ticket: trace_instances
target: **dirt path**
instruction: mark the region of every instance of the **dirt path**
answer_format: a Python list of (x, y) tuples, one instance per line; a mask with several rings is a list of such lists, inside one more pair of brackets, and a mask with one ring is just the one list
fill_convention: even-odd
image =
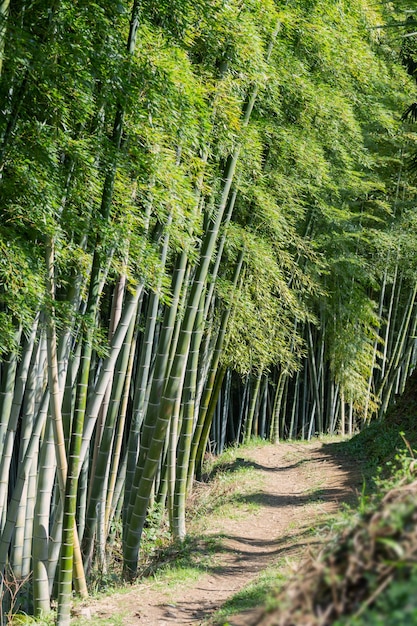
[[(237, 462), (255, 468), (260, 478), (260, 487), (245, 497), (248, 512), (239, 511), (238, 516), (215, 518), (207, 530), (207, 535), (222, 536), (222, 549), (214, 559), (215, 565), (197, 580), (172, 587), (146, 583), (138, 585), (127, 592), (92, 602), (88, 608), (93, 614), (108, 617), (117, 614), (122, 615), (125, 626), (158, 626), (204, 624), (209, 618), (227, 599), (245, 586), (263, 569), (284, 557), (299, 558), (307, 549), (312, 540), (307, 531), (316, 525), (320, 517), (336, 512), (341, 503), (353, 499), (361, 480), (359, 467), (338, 452), (338, 444), (325, 444), (316, 441), (308, 444), (283, 443), (275, 446), (263, 446), (243, 451)], [(228, 621), (232, 626), (244, 626), (247, 616), (241, 615)]]

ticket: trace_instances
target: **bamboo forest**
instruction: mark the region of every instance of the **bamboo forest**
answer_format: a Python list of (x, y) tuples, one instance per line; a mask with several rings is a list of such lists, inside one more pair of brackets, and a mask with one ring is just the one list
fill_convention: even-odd
[(107, 571), (112, 545), (118, 544), (124, 580), (136, 577), (144, 529), (153, 506), (165, 509), (172, 538), (185, 540), (187, 500), (207, 456), (256, 437), (275, 443), (327, 434), (352, 435), (383, 416), (405, 387), (417, 360), (417, 38), (413, 2), (361, 0), (0, 0), (0, 570), (3, 581), (11, 571), (16, 580), (30, 579), (26, 610), (37, 617), (56, 606), (58, 626), (68, 626), (73, 595), (87, 596), (91, 569)]

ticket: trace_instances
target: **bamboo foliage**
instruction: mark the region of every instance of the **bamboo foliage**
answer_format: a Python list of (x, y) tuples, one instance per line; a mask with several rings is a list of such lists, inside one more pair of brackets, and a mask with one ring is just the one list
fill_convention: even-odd
[(378, 413), (382, 415), (414, 366), (416, 315), (414, 187), (401, 159), (414, 146), (413, 121), (397, 121), (414, 88), (395, 58), (395, 45), (375, 29), (393, 8), (361, 2), (275, 3), (271, 0), (197, 2), (131, 1), (72, 4), (64, 0), (57, 3), (0, 3), (0, 98), (4, 114), (0, 122), (0, 568), (11, 567), (21, 581), (32, 571), (31, 594), (36, 615), (48, 610), (54, 596), (58, 601), (58, 624), (69, 624), (72, 590), (86, 595), (90, 571), (112, 568), (111, 541), (121, 547), (124, 574), (131, 579), (137, 574), (144, 528), (154, 501), (165, 507), (173, 536), (183, 541), (186, 534), (186, 503), (196, 474), (201, 478), (206, 450), (221, 451), (227, 443), (247, 441), (257, 435), (273, 441), (324, 432), (351, 432)]

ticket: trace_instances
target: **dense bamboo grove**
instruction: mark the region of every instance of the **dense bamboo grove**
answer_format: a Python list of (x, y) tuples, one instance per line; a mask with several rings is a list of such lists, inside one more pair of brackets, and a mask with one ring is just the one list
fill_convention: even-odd
[(52, 597), (58, 600), (58, 625), (68, 624), (72, 590), (86, 595), (91, 568), (107, 571), (110, 537), (122, 544), (124, 575), (135, 577), (148, 511), (157, 503), (167, 509), (173, 536), (182, 540), (186, 534), (185, 499), (207, 450), (220, 451), (226, 443), (248, 440), (254, 434), (277, 441), (282, 437), (310, 437), (317, 432), (350, 432), (384, 411), (414, 366), (416, 349), (415, 187), (405, 162), (414, 149), (414, 121), (400, 118), (415, 97), (408, 59), (416, 58), (411, 44), (378, 27), (405, 18), (388, 4), (381, 7), (365, 0), (346, 1), (198, 0), (112, 2), (22, 1), (0, 3), (0, 249), (0, 495), (1, 517), (0, 566), (5, 578), (30, 579), (29, 610), (37, 614), (49, 610)]

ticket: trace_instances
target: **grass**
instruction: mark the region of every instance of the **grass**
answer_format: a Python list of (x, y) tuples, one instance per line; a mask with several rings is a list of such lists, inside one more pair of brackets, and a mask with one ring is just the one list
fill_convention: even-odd
[[(208, 457), (204, 468), (203, 481), (195, 484), (193, 495), (188, 503), (187, 516), (190, 526), (191, 532), (203, 532), (207, 527), (207, 519), (217, 519), (227, 517), (233, 519), (241, 519), (242, 515), (256, 513), (260, 508), (259, 504), (249, 500), (251, 496), (263, 486), (263, 479), (256, 463), (250, 459), (250, 450), (260, 445), (257, 439), (239, 448), (235, 446), (226, 449), (224, 453), (218, 457)], [(269, 444), (263, 441), (263, 445)]]
[(13, 616), (12, 622), (10, 622), (10, 626), (53, 626), (55, 623), (55, 613), (51, 611), (50, 613), (40, 618), (35, 618), (31, 616), (22, 613), (18, 613)]
[(288, 560), (280, 560), (273, 566), (266, 569), (251, 582), (224, 604), (206, 623), (207, 625), (218, 626), (227, 626), (229, 618), (233, 615), (261, 606), (267, 609), (275, 607), (275, 597), (277, 589), (284, 583), (288, 569)]
[[(123, 626), (123, 617), (121, 613), (119, 615), (108, 618), (88, 616), (70, 619), (72, 626)], [(56, 622), (56, 613), (52, 612), (42, 617), (36, 618), (23, 614), (17, 614), (13, 616), (13, 620), (10, 624), (10, 626), (53, 626)]]
[(208, 536), (204, 537), (190, 532), (183, 542), (174, 542), (170, 544), (165, 548), (161, 550), (142, 572), (142, 580), (145, 578), (150, 578), (157, 583), (172, 586), (178, 584), (183, 584), (185, 581), (194, 580), (203, 573), (217, 566), (216, 556), (222, 551), (221, 537), (217, 536)]

